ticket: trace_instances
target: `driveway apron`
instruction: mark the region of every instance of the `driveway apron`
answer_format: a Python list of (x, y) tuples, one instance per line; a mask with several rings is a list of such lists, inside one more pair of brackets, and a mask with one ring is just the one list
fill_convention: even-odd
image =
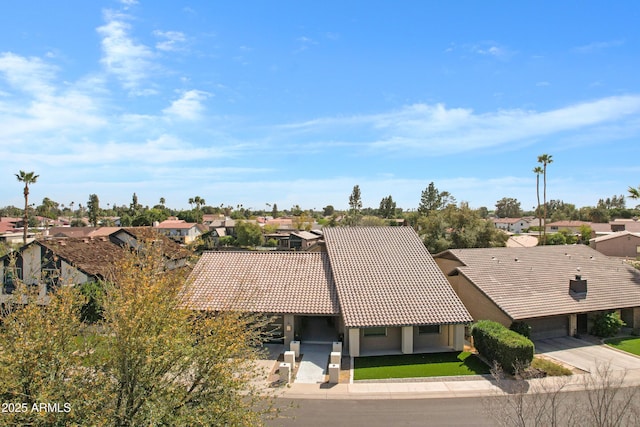
[(609, 365), (610, 369), (615, 371), (640, 369), (640, 358), (610, 348), (604, 345), (597, 345), (586, 341), (571, 337), (562, 337), (534, 341), (536, 353), (541, 354), (588, 372), (594, 372), (599, 365)]

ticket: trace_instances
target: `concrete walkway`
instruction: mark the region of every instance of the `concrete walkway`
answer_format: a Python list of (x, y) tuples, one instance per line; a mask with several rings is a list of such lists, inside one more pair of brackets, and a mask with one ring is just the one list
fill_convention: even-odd
[(296, 375), (295, 382), (297, 384), (317, 384), (324, 383), (327, 372), (326, 370), (328, 365), (329, 357), (332, 347), (330, 344), (306, 344), (302, 343), (300, 351), (302, 359)]
[[(517, 383), (512, 380), (504, 380), (499, 383), (489, 376), (450, 377), (432, 378), (422, 381), (418, 379), (391, 381), (330, 384), (324, 382), (331, 346), (326, 344), (303, 344), (301, 350), (303, 356), (295, 382), (276, 391), (277, 396), (296, 399), (402, 399), (446, 398), (494, 396), (513, 393), (515, 386), (522, 387), (522, 383)], [(562, 385), (562, 391), (580, 391), (592, 387), (593, 382), (588, 380), (596, 371), (593, 364), (610, 363), (610, 370), (614, 377), (623, 378), (623, 387), (640, 387), (640, 358), (598, 344), (571, 341), (563, 343), (546, 343), (548, 347), (537, 345), (537, 350), (551, 356), (566, 358), (566, 354), (557, 352), (564, 352), (577, 349), (577, 354), (582, 356), (571, 359), (579, 368), (592, 374), (577, 374), (567, 377), (551, 377), (526, 381), (527, 393), (549, 392)], [(584, 359), (593, 365), (582, 365)], [(611, 363), (615, 359), (623, 362)]]
[[(282, 389), (277, 393), (280, 397), (296, 399), (418, 399), (433, 398), (447, 398), (493, 396), (511, 394), (515, 385), (514, 381), (505, 380), (501, 385), (491, 379), (480, 377), (474, 377), (481, 379), (458, 380), (449, 380), (443, 377), (443, 381), (413, 382), (382, 383), (320, 384), (313, 384), (295, 383)], [(527, 393), (548, 392), (558, 387), (558, 381), (566, 381), (562, 388), (563, 391), (580, 391), (590, 387), (585, 382), (589, 374), (581, 375), (577, 374), (569, 377), (551, 377), (539, 379), (528, 380)], [(640, 369), (626, 371), (624, 382), (624, 387), (640, 387)]]

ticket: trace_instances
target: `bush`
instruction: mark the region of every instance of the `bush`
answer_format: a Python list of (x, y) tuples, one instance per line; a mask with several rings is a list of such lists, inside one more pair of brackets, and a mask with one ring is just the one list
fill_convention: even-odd
[(511, 324), (509, 329), (527, 338), (530, 338), (531, 326), (525, 322), (521, 321), (515, 321)]
[(499, 323), (487, 320), (482, 320), (473, 325), (472, 330), (472, 334), (475, 346), (479, 353), (490, 362), (495, 362), (508, 372), (515, 373), (516, 369), (525, 369), (530, 365), (534, 355), (534, 345), (529, 339), (515, 332), (508, 329)]
[(623, 322), (617, 312), (600, 313), (595, 317), (591, 333), (599, 337), (610, 337), (615, 336), (619, 332), (621, 327), (625, 326), (625, 322)]

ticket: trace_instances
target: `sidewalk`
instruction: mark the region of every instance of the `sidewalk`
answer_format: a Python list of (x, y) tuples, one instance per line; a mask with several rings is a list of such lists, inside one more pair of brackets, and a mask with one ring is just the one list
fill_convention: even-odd
[[(493, 396), (510, 393), (517, 381), (512, 380), (504, 380), (500, 388), (494, 380), (480, 377), (480, 379), (458, 380), (428, 381), (422, 382), (386, 382), (374, 383), (370, 382), (362, 383), (358, 382), (349, 384), (305, 384), (295, 383), (283, 387), (275, 393), (280, 397), (295, 399), (412, 399), (439, 398), (449, 398), (483, 396)], [(558, 387), (559, 382), (566, 381), (562, 391), (585, 390), (585, 374), (566, 377), (551, 377), (528, 380), (528, 393), (551, 391)], [(640, 387), (640, 369), (626, 371), (624, 387)]]

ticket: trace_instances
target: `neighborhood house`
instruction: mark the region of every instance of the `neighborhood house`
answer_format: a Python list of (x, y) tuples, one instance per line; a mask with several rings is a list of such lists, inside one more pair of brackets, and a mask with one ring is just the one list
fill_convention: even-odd
[(501, 248), (457, 249), (445, 251), (434, 256), (435, 260), (447, 277), (453, 288), (475, 320), (488, 319), (499, 322), (508, 327), (515, 321), (524, 321), (530, 325), (533, 339), (585, 334), (590, 331), (591, 321), (597, 313), (617, 310), (628, 327), (640, 328), (640, 271), (619, 259), (611, 258), (585, 245), (569, 245), (564, 246), (541, 246), (529, 248)]
[(318, 252), (205, 252), (192, 272), (186, 291), (188, 307), (207, 311), (240, 310), (274, 315), (277, 333), (287, 346), (293, 339), (312, 342), (342, 340), (346, 351), (352, 356), (462, 350), (464, 342), (464, 328), (472, 319), (414, 230), (407, 227), (340, 227), (324, 229), (326, 250)]

